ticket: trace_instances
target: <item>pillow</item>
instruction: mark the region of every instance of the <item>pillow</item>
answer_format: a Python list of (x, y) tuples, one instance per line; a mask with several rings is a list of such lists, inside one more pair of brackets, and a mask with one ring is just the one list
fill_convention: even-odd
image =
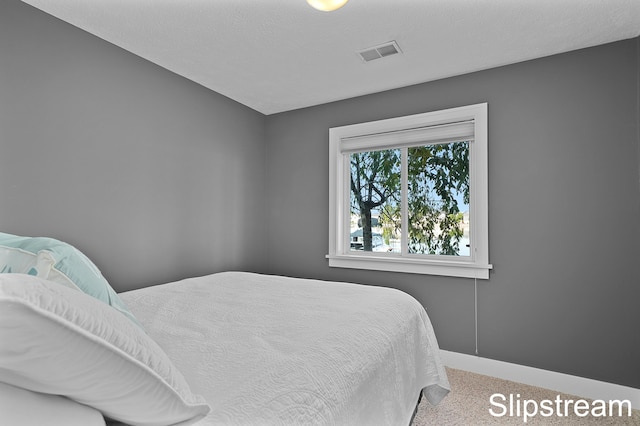
[(67, 426), (105, 426), (105, 421), (101, 413), (95, 409), (61, 396), (43, 394), (16, 387), (0, 382), (0, 424), (7, 425), (28, 425)]
[(210, 409), (203, 398), (192, 393), (186, 380), (161, 349), (143, 330), (103, 303), (83, 293), (34, 276), (23, 274), (0, 274), (0, 373), (0, 382), (35, 392), (64, 396), (99, 410), (105, 417), (131, 425), (188, 425), (204, 417)]
[(142, 326), (102, 275), (98, 268), (81, 252), (71, 245), (52, 238), (36, 237), (24, 237), (4, 233), (0, 233), (0, 272), (23, 273), (33, 275), (71, 287), (75, 287), (84, 292), (108, 304), (122, 313), (139, 326)]
[[(0, 273), (24, 273), (44, 278), (48, 276), (55, 262), (50, 252), (42, 251), (35, 253), (29, 252), (21, 249), (3, 246), (0, 246)], [(70, 287), (75, 287), (72, 283)]]

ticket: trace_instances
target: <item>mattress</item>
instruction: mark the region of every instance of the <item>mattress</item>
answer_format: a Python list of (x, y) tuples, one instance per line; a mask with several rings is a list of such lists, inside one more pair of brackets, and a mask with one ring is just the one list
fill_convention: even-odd
[(204, 396), (211, 407), (210, 414), (196, 425), (303, 425), (319, 424), (356, 425), (409, 425), (420, 394), (436, 405), (450, 390), (432, 325), (422, 305), (406, 293), (389, 288), (237, 272), (225, 272), (121, 293), (120, 297), (186, 378), (193, 392)]

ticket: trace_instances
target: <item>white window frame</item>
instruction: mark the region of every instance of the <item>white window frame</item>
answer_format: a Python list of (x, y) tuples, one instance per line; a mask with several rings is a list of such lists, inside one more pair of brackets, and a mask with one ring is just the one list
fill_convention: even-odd
[[(488, 234), (488, 108), (487, 103), (466, 106), (396, 118), (331, 128), (329, 134), (329, 250), (327, 257), (330, 267), (337, 267), (486, 279), (492, 266), (489, 262)], [(385, 253), (354, 251), (350, 249), (349, 229), (350, 225), (350, 154), (354, 148), (362, 151), (391, 145), (396, 147), (406, 143), (415, 145), (416, 140), (427, 134), (429, 138), (426, 142), (433, 143), (438, 137), (434, 126), (446, 129), (446, 125), (461, 122), (473, 123), (473, 138), (469, 145), (470, 167), (470, 256), (416, 255), (409, 256), (404, 253)]]

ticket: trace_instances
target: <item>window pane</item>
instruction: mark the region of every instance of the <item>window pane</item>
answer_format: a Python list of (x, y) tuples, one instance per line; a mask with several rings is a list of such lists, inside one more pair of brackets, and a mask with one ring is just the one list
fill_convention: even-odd
[(407, 198), (408, 212), (408, 253), (419, 254), (470, 256), (469, 239), (469, 142), (456, 142), (444, 144), (430, 145), (408, 148), (408, 194)]
[(401, 158), (399, 149), (389, 150), (358, 152), (350, 155), (350, 211), (351, 215), (350, 246), (350, 251), (400, 252), (399, 209), (401, 186), (400, 166)]

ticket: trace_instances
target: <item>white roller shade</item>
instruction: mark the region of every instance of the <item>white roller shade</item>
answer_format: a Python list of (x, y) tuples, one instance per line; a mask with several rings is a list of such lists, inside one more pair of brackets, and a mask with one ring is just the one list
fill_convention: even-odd
[(403, 130), (341, 138), (340, 151), (344, 153), (379, 150), (384, 149), (392, 149), (415, 146), (446, 143), (461, 141), (470, 141), (474, 139), (474, 120), (465, 121)]

